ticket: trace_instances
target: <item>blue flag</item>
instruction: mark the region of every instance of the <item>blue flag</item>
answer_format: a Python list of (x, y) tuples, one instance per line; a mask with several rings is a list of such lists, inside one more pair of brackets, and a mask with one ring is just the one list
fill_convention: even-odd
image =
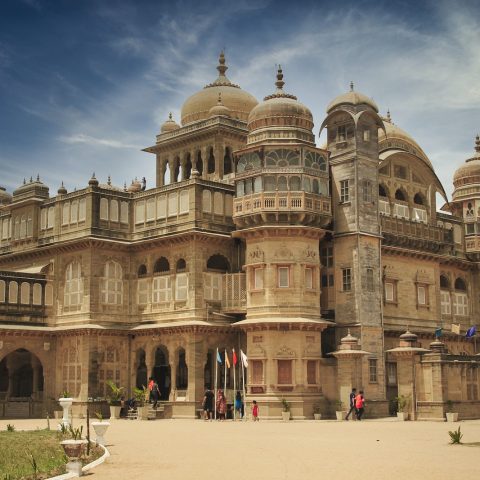
[(442, 328), (438, 327), (440, 328), (436, 328), (435, 333), (435, 338), (437, 338), (441, 337), (442, 333)]
[(474, 336), (476, 332), (476, 326), (473, 326), (469, 328), (466, 333), (466, 338), (470, 338)]
[(222, 360), (218, 350), (217, 348), (217, 362), (220, 364), (222, 364)]

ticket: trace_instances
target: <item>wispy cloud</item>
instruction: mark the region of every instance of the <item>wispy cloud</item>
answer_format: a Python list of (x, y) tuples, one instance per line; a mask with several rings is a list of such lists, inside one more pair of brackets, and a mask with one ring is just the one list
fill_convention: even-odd
[(88, 135), (82, 134), (78, 134), (65, 137), (63, 136), (59, 138), (60, 141), (67, 144), (86, 144), (92, 146), (98, 146), (121, 149), (126, 148), (131, 149), (140, 150), (141, 146), (137, 145), (130, 144), (117, 140), (102, 138), (96, 138)]

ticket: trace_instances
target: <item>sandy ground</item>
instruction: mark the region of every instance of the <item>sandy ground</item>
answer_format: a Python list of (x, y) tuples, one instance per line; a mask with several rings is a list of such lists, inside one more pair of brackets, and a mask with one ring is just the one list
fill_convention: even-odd
[[(323, 478), (328, 480), (354, 478), (373, 480), (420, 479), (450, 480), (454, 478), (478, 479), (480, 474), (480, 420), (455, 423), (427, 422), (398, 422), (392, 419), (356, 422), (312, 421), (291, 421), (287, 423), (273, 421), (247, 422), (206, 422), (199, 420), (159, 420), (153, 421), (113, 420), (105, 438), (111, 455), (107, 462), (93, 470), (88, 476), (93, 480), (127, 479), (212, 480), (260, 479), (265, 480)], [(13, 423), (17, 429), (46, 428), (46, 420), (0, 420), (0, 430), (4, 430), (7, 423)], [(459, 427), (464, 434), (462, 446), (449, 445), (448, 431)], [(53, 420), (52, 429), (57, 422)]]

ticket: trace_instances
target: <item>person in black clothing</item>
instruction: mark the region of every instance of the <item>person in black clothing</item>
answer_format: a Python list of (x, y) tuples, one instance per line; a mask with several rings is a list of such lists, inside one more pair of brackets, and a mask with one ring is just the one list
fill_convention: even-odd
[(352, 390), (349, 396), (350, 408), (346, 416), (345, 420), (347, 420), (348, 422), (350, 414), (352, 414), (352, 418), (355, 418), (356, 414), (355, 400), (356, 396), (356, 388), (352, 388)]
[(203, 406), (204, 415), (204, 419), (207, 420), (212, 419), (213, 408), (214, 402), (214, 393), (207, 387), (206, 391), (205, 392), (202, 406)]
[(160, 393), (158, 383), (154, 380), (153, 388), (152, 389), (151, 394), (151, 398), (153, 402), (153, 408), (156, 409), (157, 407), (158, 402), (160, 399)]

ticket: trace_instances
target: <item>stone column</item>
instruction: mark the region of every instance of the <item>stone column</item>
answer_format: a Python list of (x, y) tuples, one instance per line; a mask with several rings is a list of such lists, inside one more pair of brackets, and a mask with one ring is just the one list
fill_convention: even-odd
[(187, 152), (182, 152), (180, 155), (181, 176), (181, 181), (186, 180), (186, 170), (187, 156)]
[[(204, 366), (206, 358), (206, 351), (204, 348), (203, 341), (194, 334), (189, 337), (186, 353), (186, 359), (188, 370), (188, 380), (187, 399), (191, 402), (195, 402), (196, 405), (199, 405), (203, 398), (204, 390)], [(192, 413), (193, 417), (195, 414), (195, 405), (194, 407)], [(211, 387), (213, 390), (213, 385)]]
[(190, 152), (190, 156), (192, 165), (191, 177), (195, 177), (198, 176), (197, 161), (197, 152), (195, 149)]
[(225, 147), (222, 143), (222, 145), (215, 145), (214, 149), (215, 165), (215, 177), (218, 179), (223, 179), (224, 173), (224, 163)]
[(31, 356), (31, 365), (33, 374), (32, 377), (32, 396), (34, 400), (38, 400), (38, 391), (39, 369), (39, 362), (37, 358), (32, 355)]
[(201, 148), (201, 154), (203, 166), (201, 177), (204, 179), (208, 179), (208, 168), (209, 148), (205, 146)]

